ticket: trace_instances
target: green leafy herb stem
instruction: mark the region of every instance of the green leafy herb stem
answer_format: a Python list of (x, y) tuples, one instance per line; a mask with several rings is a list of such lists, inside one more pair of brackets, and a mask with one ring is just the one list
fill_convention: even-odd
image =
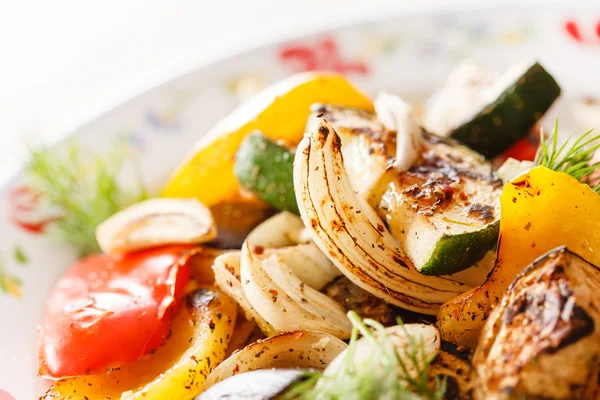
[(533, 164), (544, 166), (555, 171), (566, 173), (578, 180), (589, 185), (596, 192), (600, 194), (600, 182), (591, 182), (590, 177), (600, 166), (600, 162), (592, 162), (595, 151), (600, 147), (600, 135), (592, 135), (593, 129), (586, 132), (572, 142), (573, 136), (569, 137), (561, 146), (558, 146), (558, 120), (556, 120), (554, 127), (549, 139), (546, 139), (543, 130), (540, 135), (540, 144)]
[[(383, 325), (371, 319), (362, 320), (354, 311), (349, 311), (348, 316), (354, 326), (349, 345), (338, 368), (330, 375), (321, 375), (316, 379), (303, 381), (289, 391), (283, 396), (283, 400), (299, 399), (304, 400), (363, 400), (379, 398), (384, 399), (417, 400), (443, 400), (446, 389), (445, 381), (437, 380), (433, 391), (429, 385), (429, 368), (432, 361), (426, 354), (422, 338), (415, 338), (404, 328), (409, 345), (404, 354), (400, 354)], [(359, 334), (372, 345), (371, 357), (357, 363), (355, 357)], [(398, 324), (404, 326), (400, 319)]]
[(119, 176), (127, 157), (127, 147), (120, 143), (114, 144), (105, 156), (95, 155), (91, 157), (83, 154), (79, 145), (75, 142), (70, 142), (66, 154), (47, 147), (32, 150), (28, 170), (28, 176), (31, 186), (42, 195), (46, 206), (60, 210), (61, 217), (47, 225), (47, 233), (55, 237), (62, 242), (76, 247), (83, 256), (100, 250), (95, 238), (95, 230), (98, 225), (113, 214), (132, 204), (147, 198), (147, 194), (141, 183), (141, 179), (132, 187), (124, 188), (119, 181)]

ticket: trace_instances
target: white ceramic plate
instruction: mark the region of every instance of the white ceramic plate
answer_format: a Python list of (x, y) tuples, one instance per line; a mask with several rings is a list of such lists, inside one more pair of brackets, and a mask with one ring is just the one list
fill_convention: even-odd
[[(401, 16), (346, 27), (285, 43), (280, 43), (247, 52), (199, 69), (147, 92), (118, 107), (73, 133), (85, 148), (102, 152), (116, 136), (125, 137), (141, 155), (143, 175), (150, 187), (159, 188), (193, 143), (216, 122), (249, 96), (269, 83), (299, 71), (318, 69), (339, 71), (347, 74), (359, 87), (372, 94), (384, 89), (413, 99), (422, 97), (440, 84), (451, 68), (465, 57), (471, 57), (500, 69), (522, 59), (537, 58), (552, 72), (563, 88), (563, 98), (550, 114), (550, 119), (559, 114), (563, 128), (571, 129), (569, 102), (583, 95), (600, 95), (598, 68), (600, 64), (600, 13), (574, 9), (500, 8), (476, 11), (441, 11), (434, 13)], [(0, 288), (5, 288), (0, 293), (0, 400), (37, 398), (45, 387), (36, 376), (36, 324), (41, 317), (45, 299), (55, 281), (75, 259), (75, 252), (40, 235), (20, 228), (14, 219), (26, 220), (35, 214), (36, 200), (23, 187), (18, 177), (0, 191)], [(20, 263), (14, 254), (19, 248), (27, 258), (27, 263)]]

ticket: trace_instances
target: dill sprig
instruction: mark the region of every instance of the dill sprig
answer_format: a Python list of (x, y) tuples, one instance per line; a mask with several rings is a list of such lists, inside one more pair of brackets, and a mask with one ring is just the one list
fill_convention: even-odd
[(53, 210), (61, 216), (46, 226), (46, 233), (69, 245), (76, 247), (82, 256), (100, 250), (95, 238), (95, 230), (98, 225), (113, 214), (132, 204), (148, 197), (139, 177), (133, 187), (124, 188), (118, 180), (127, 158), (128, 148), (121, 142), (113, 144), (105, 156), (96, 155), (90, 156), (84, 155), (78, 143), (72, 141), (64, 153), (50, 147), (43, 147), (31, 150), (27, 173), (28, 184), (41, 195), (43, 207)]
[(600, 183), (593, 184), (590, 180), (590, 176), (600, 167), (600, 162), (592, 162), (595, 151), (600, 147), (600, 135), (592, 135), (593, 129), (590, 130), (581, 135), (571, 144), (572, 135), (558, 147), (558, 119), (556, 119), (553, 130), (549, 139), (546, 139), (543, 130), (540, 134), (540, 144), (534, 161), (535, 165), (540, 165), (559, 172), (564, 172), (578, 180), (589, 185), (595, 191), (600, 194)]
[[(431, 390), (429, 386), (429, 370), (430, 364), (434, 361), (435, 357), (429, 358), (425, 351), (425, 344), (422, 337), (415, 339), (406, 329), (401, 319), (398, 317), (398, 324), (402, 326), (406, 337), (409, 343), (409, 349), (405, 352), (405, 356), (408, 360), (408, 365), (402, 361), (402, 357), (396, 352), (398, 358), (398, 362), (403, 372), (400, 378), (405, 381), (408, 388), (419, 394), (424, 398), (430, 400), (442, 400), (446, 391), (446, 381), (436, 377), (435, 382), (435, 390)], [(408, 367), (411, 366), (417, 371), (416, 378), (412, 378)]]
[[(442, 400), (446, 389), (445, 381), (437, 380), (434, 391), (429, 386), (429, 367), (433, 359), (427, 356), (422, 338), (417, 339), (411, 336), (399, 319), (399, 324), (403, 327), (409, 346), (401, 355), (383, 325), (371, 319), (362, 319), (353, 310), (347, 315), (354, 326), (348, 348), (338, 366), (331, 375), (321, 375), (312, 388), (302, 382), (302, 392), (295, 387), (285, 395), (283, 399), (323, 400), (346, 399), (362, 400), (378, 398), (387, 399), (422, 400)], [(370, 357), (358, 362), (355, 358), (359, 334), (371, 344)]]

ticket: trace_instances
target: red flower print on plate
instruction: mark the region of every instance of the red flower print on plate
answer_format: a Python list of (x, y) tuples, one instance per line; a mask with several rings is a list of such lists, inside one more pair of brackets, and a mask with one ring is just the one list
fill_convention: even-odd
[(583, 24), (574, 20), (569, 19), (564, 22), (564, 29), (566, 33), (570, 38), (578, 43), (583, 44), (589, 44), (600, 45), (600, 20), (596, 21), (593, 25)]
[(14, 400), (16, 399), (7, 392), (1, 389), (0, 390), (0, 400)]
[(306, 44), (298, 43), (287, 45), (279, 51), (279, 58), (284, 64), (288, 65), (297, 72), (321, 70), (333, 71), (343, 73), (352, 73), (362, 75), (368, 75), (369, 71), (369, 66), (362, 60), (357, 59), (353, 60), (349, 60), (342, 55), (336, 42), (332, 37), (324, 37), (314, 42)]
[(51, 222), (59, 218), (61, 214), (59, 210), (53, 209), (43, 202), (43, 195), (31, 187), (26, 185), (16, 186), (11, 192), (9, 197), (10, 205), (10, 217), (12, 222), (19, 227), (31, 233), (42, 233), (47, 225)]

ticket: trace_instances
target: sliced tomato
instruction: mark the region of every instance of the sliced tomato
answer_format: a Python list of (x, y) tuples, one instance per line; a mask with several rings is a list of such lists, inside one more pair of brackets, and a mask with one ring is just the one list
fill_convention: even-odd
[(503, 155), (504, 159), (512, 158), (516, 159), (520, 161), (534, 161), (540, 141), (540, 126), (535, 126), (527, 136), (514, 143), (510, 148), (505, 151)]
[(102, 373), (139, 358), (143, 355), (158, 348), (167, 338), (170, 324), (191, 275), (188, 259), (197, 252), (192, 246), (168, 246), (145, 250), (120, 256), (94, 255), (83, 259), (74, 265), (56, 284), (47, 301), (43, 324), (38, 327), (38, 340), (40, 348), (40, 376), (52, 379), (81, 375)]
[(538, 143), (534, 143), (527, 137), (518, 141), (507, 150), (503, 155), (505, 159), (512, 158), (516, 159), (520, 161), (533, 161), (535, 157), (539, 145)]

